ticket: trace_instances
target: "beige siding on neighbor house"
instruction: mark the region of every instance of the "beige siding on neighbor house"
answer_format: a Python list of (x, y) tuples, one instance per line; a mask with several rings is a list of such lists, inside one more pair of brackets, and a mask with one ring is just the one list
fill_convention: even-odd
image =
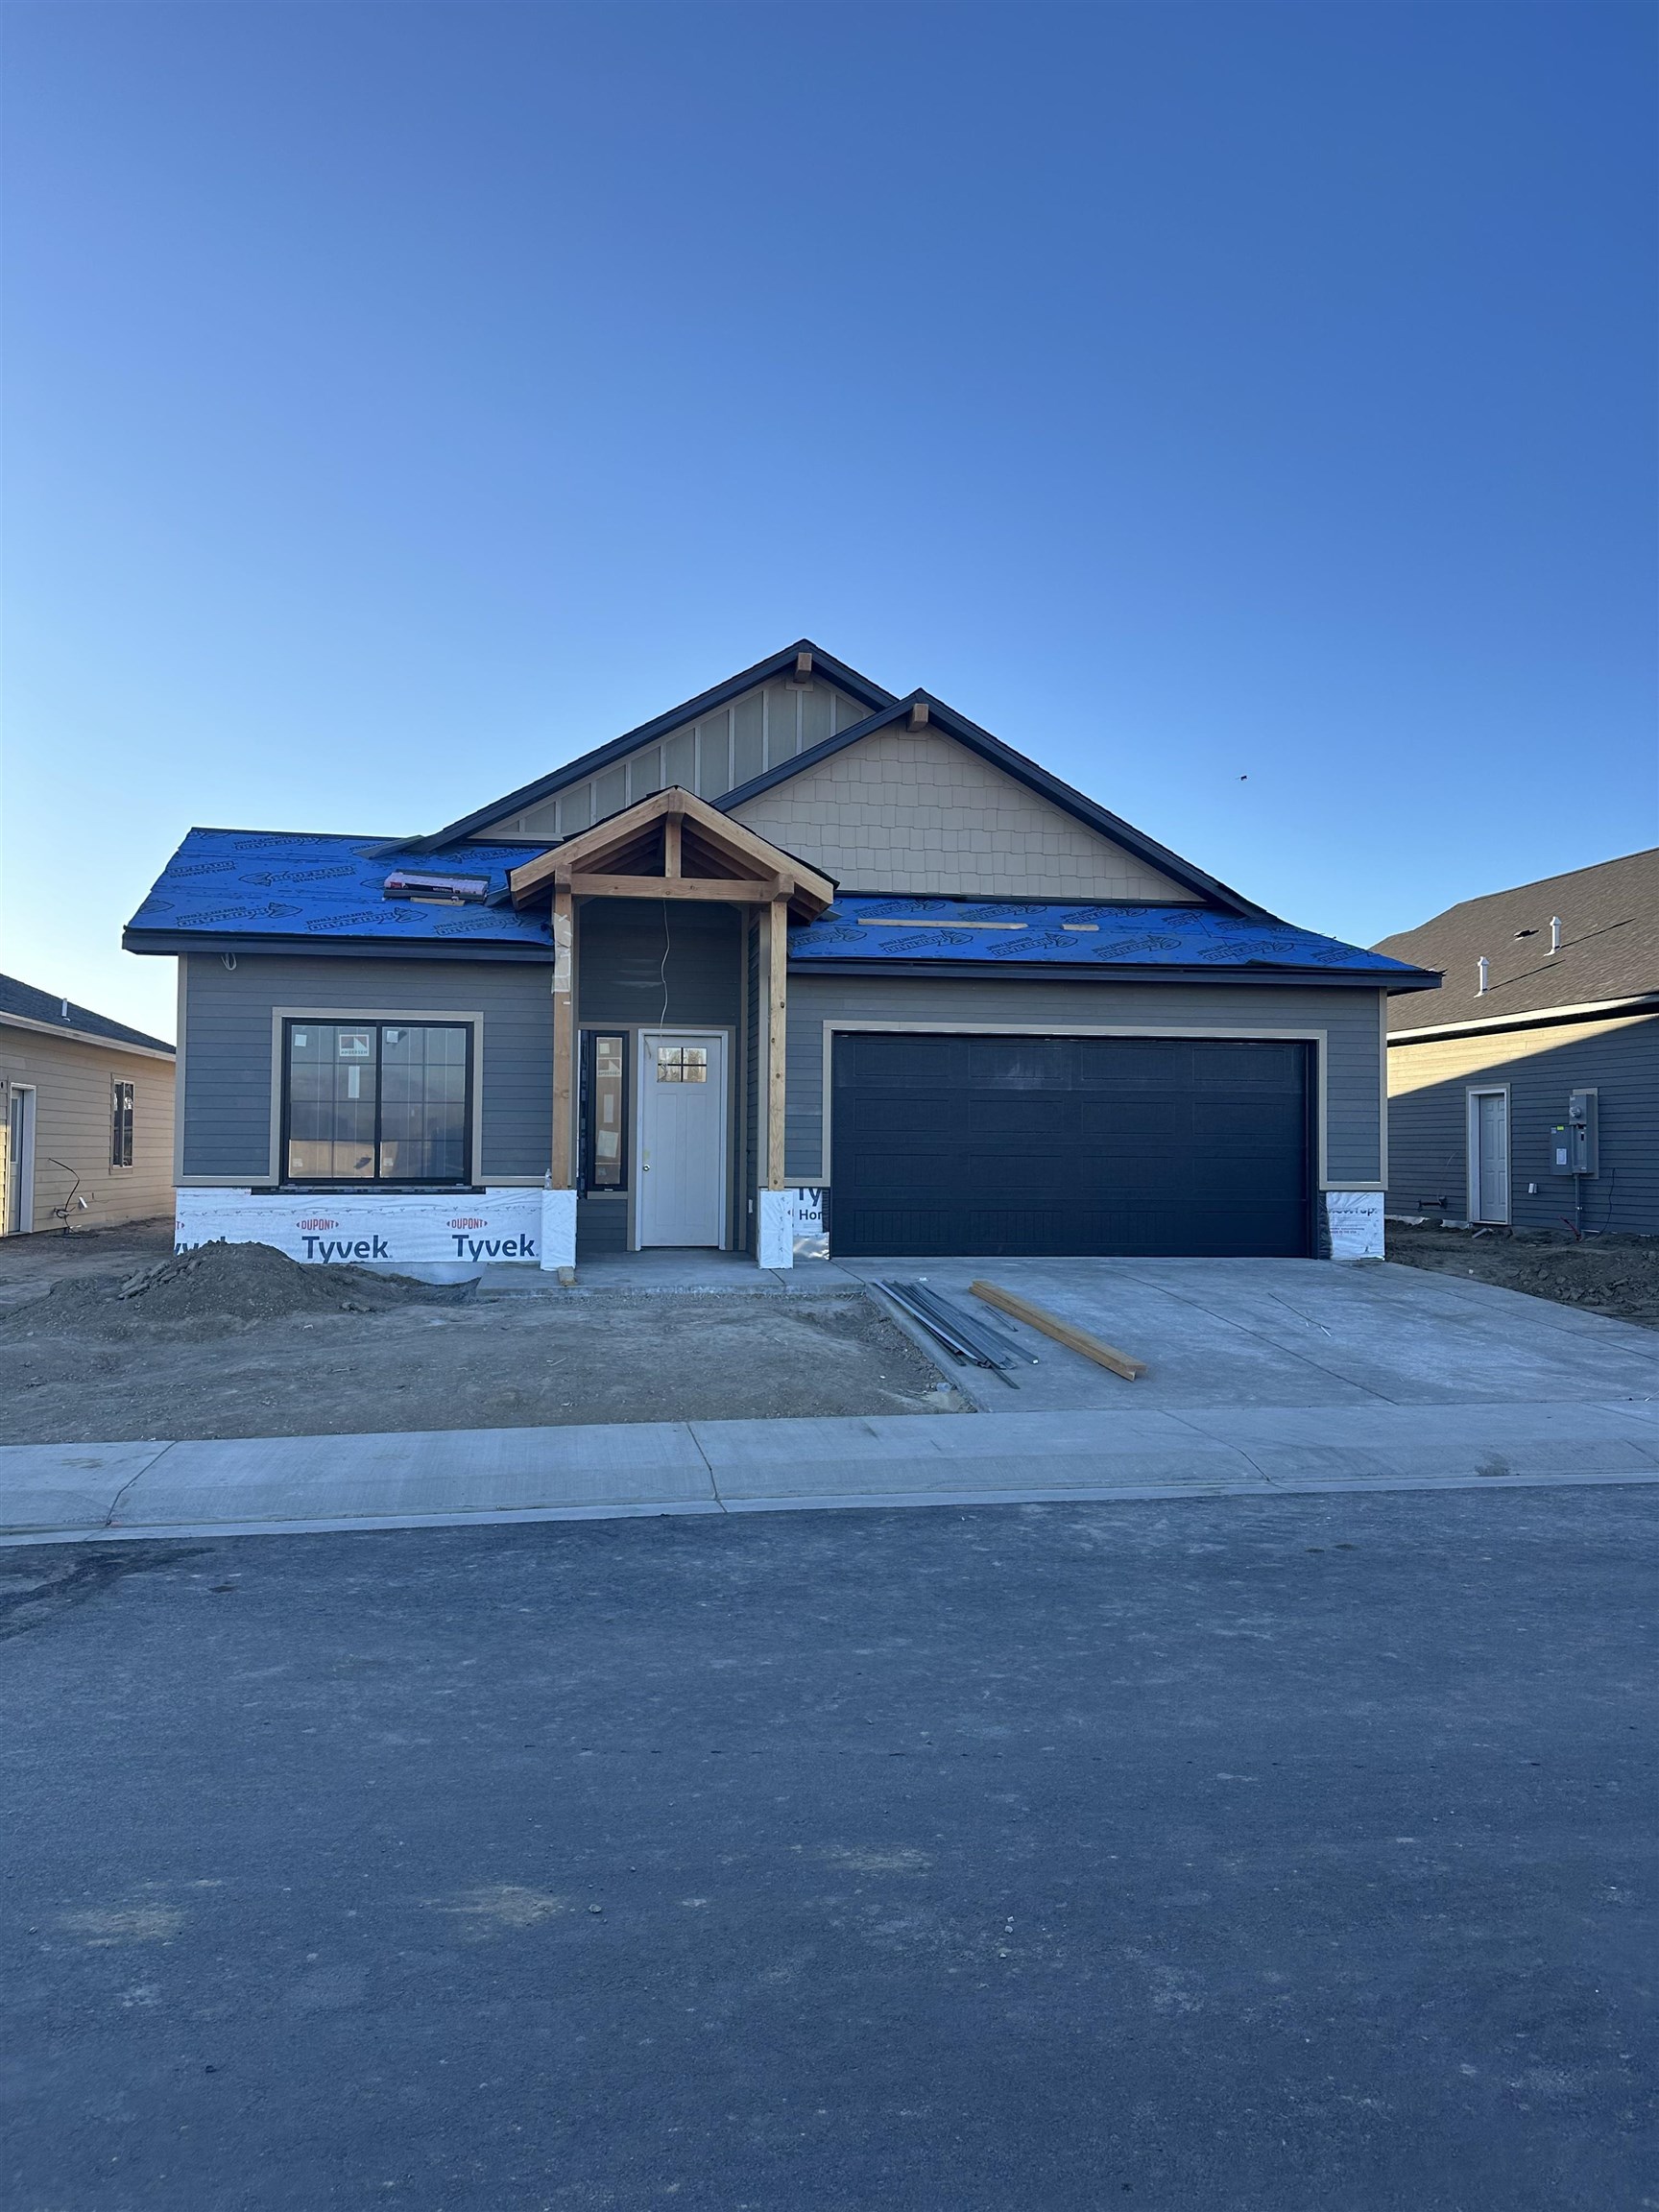
[(1194, 902), (1194, 895), (941, 733), (887, 728), (872, 734), (733, 809), (733, 818), (837, 880), (840, 890), (947, 895)]
[[(9, 1110), (11, 1085), (32, 1086), (36, 1093), (34, 1226), (36, 1234), (62, 1228), (52, 1210), (66, 1201), (78, 1173), (86, 1210), (74, 1212), (73, 1227), (91, 1228), (171, 1214), (173, 1207), (173, 1151), (175, 1068), (171, 1060), (127, 1050), (115, 1044), (86, 1043), (0, 1022), (0, 1090)], [(110, 1166), (113, 1084), (119, 1078), (134, 1086), (133, 1166), (118, 1168)]]

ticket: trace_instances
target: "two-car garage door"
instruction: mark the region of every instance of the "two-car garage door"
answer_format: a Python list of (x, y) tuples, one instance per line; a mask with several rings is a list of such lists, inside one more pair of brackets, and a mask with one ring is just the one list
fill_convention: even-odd
[(1310, 1047), (1297, 1041), (851, 1032), (834, 1037), (832, 1081), (831, 1244), (839, 1256), (969, 1255), (1306, 1256), (1311, 1250)]

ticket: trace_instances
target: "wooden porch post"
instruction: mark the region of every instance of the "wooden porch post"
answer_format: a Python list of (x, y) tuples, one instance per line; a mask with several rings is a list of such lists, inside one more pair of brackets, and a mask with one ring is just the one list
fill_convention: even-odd
[(766, 1188), (778, 1191), (785, 1188), (785, 1114), (786, 987), (788, 899), (776, 897), (768, 906), (768, 955), (769, 1014), (767, 1043), (767, 1102)]
[(553, 1083), (550, 1178), (553, 1189), (573, 1189), (573, 1134), (572, 1123), (574, 1036), (573, 952), (573, 898), (568, 888), (556, 887), (553, 902)]

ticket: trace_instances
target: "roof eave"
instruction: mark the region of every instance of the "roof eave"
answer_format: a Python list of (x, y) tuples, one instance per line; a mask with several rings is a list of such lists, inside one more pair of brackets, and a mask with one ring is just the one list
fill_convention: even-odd
[(1386, 994), (1435, 987), (1435, 978), (1412, 973), (1403, 975), (1361, 970), (1267, 966), (1263, 964), (1103, 964), (1093, 967), (1071, 962), (850, 956), (816, 958), (809, 954), (790, 957), (791, 975), (947, 975), (983, 980), (1001, 975), (1023, 979), (1087, 982), (1213, 983), (1219, 980), (1259, 984), (1282, 983), (1367, 988)]
[(10, 1027), (80, 1045), (172, 1061), (176, 1059), (177, 1047), (163, 1041), (139, 1033), (129, 1036), (117, 1036), (79, 1029), (71, 1025), (41, 1021), (0, 1008), (0, 1027)]
[(246, 935), (157, 930), (137, 930), (129, 927), (122, 932), (122, 950), (139, 955), (180, 956), (192, 954), (295, 955), (382, 957), (410, 961), (466, 959), (551, 963), (554, 956), (552, 943), (527, 943), (521, 940), (435, 939), (416, 940), (337, 934), (323, 936), (282, 934)]

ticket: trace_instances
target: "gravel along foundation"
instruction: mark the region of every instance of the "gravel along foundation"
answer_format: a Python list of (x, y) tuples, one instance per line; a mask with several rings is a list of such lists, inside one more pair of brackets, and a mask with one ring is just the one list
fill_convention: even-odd
[(1390, 1221), (1386, 1233), (1386, 1257), (1393, 1262), (1478, 1280), (1615, 1318), (1659, 1328), (1659, 1238), (1601, 1234), (1576, 1242), (1569, 1233), (1454, 1230), (1432, 1225)]
[(117, 1274), (77, 1274), (0, 1312), (0, 1444), (295, 1435), (592, 1423), (926, 1413), (959, 1409), (963, 1402), (867, 1295), (565, 1293), (555, 1289), (491, 1299), (472, 1285), (433, 1286), (348, 1266), (302, 1266), (264, 1245), (214, 1244)]

